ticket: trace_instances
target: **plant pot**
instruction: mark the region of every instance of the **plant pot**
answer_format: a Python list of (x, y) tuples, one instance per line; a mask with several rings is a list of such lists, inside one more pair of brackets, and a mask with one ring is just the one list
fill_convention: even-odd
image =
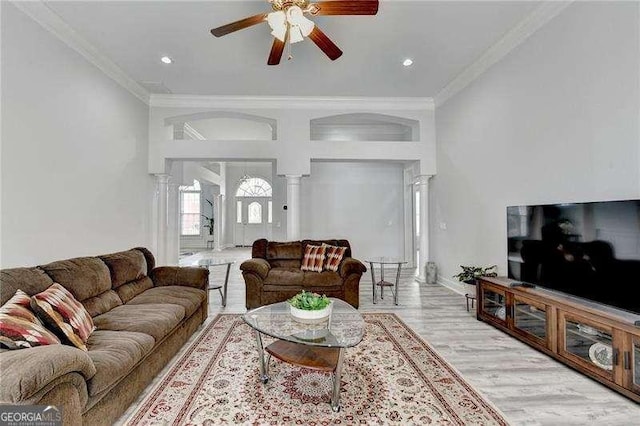
[(470, 295), (471, 296), (476, 297), (476, 289), (477, 281), (475, 280), (469, 280), (462, 282), (464, 289), (465, 293)]
[(315, 323), (325, 321), (329, 316), (331, 312), (332, 304), (329, 304), (328, 306), (320, 310), (304, 310), (296, 308), (290, 304), (290, 309), (291, 315), (293, 319), (300, 322), (311, 323)]

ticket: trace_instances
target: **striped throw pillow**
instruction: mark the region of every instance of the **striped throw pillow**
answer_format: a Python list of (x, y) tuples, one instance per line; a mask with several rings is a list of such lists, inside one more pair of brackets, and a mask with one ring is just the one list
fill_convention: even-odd
[(324, 267), (324, 269), (331, 271), (337, 272), (340, 264), (343, 258), (346, 251), (347, 247), (341, 247), (324, 244), (326, 251), (326, 261)]
[(85, 343), (95, 328), (92, 318), (82, 304), (75, 299), (72, 294), (58, 283), (55, 283), (46, 290), (33, 296), (31, 300), (31, 305), (38, 316), (60, 336), (67, 340), (73, 345), (83, 350), (87, 350)]
[(301, 270), (305, 271), (318, 272), (322, 272), (323, 267), (325, 259), (325, 247), (321, 246), (307, 245), (305, 251), (301, 267)]
[(0, 308), (0, 345), (10, 349), (14, 349), (29, 348), (43, 345), (60, 344), (60, 340), (52, 333), (46, 329), (30, 309), (30, 297), (21, 290), (17, 290), (15, 294)]

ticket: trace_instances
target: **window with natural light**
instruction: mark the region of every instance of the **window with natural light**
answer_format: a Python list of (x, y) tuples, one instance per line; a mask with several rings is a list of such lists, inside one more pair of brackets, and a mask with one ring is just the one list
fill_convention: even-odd
[(272, 188), (270, 184), (265, 180), (260, 178), (253, 177), (243, 180), (240, 184), (236, 193), (236, 197), (272, 197)]
[(180, 186), (180, 213), (181, 235), (186, 236), (196, 236), (200, 235), (201, 225), (201, 189), (198, 181), (194, 180), (193, 185), (187, 186)]
[(248, 205), (248, 224), (258, 224), (262, 223), (262, 205), (258, 202), (253, 202)]

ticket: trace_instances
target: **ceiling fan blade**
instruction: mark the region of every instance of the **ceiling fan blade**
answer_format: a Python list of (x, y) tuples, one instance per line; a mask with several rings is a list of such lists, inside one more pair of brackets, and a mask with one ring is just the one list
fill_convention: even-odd
[(378, 0), (346, 0), (342, 1), (321, 1), (314, 4), (319, 9), (315, 14), (312, 10), (311, 15), (376, 15), (378, 11)]
[(233, 32), (253, 26), (265, 21), (267, 14), (263, 13), (242, 19), (219, 27), (217, 28), (211, 29), (211, 33), (216, 37), (220, 37)]
[(285, 47), (286, 41), (289, 35), (289, 31), (288, 27), (285, 36), (285, 41), (281, 41), (274, 37), (274, 39), (268, 60), (268, 65), (279, 65), (283, 51)]
[(331, 60), (335, 60), (341, 56), (343, 52), (321, 31), (316, 25), (308, 36)]

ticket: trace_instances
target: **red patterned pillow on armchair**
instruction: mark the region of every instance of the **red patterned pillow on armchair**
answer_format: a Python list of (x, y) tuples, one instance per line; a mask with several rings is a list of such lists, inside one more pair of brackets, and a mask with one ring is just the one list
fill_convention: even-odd
[(75, 299), (72, 294), (58, 283), (55, 283), (46, 290), (33, 296), (31, 300), (31, 305), (37, 315), (59, 335), (63, 337), (73, 345), (83, 350), (87, 350), (85, 343), (95, 328), (92, 318), (82, 304)]
[(21, 290), (17, 290), (15, 294), (0, 308), (0, 344), (9, 349), (14, 349), (29, 348), (43, 345), (56, 344), (60, 344), (60, 340), (55, 335), (45, 328), (35, 315), (30, 308), (30, 297)]

